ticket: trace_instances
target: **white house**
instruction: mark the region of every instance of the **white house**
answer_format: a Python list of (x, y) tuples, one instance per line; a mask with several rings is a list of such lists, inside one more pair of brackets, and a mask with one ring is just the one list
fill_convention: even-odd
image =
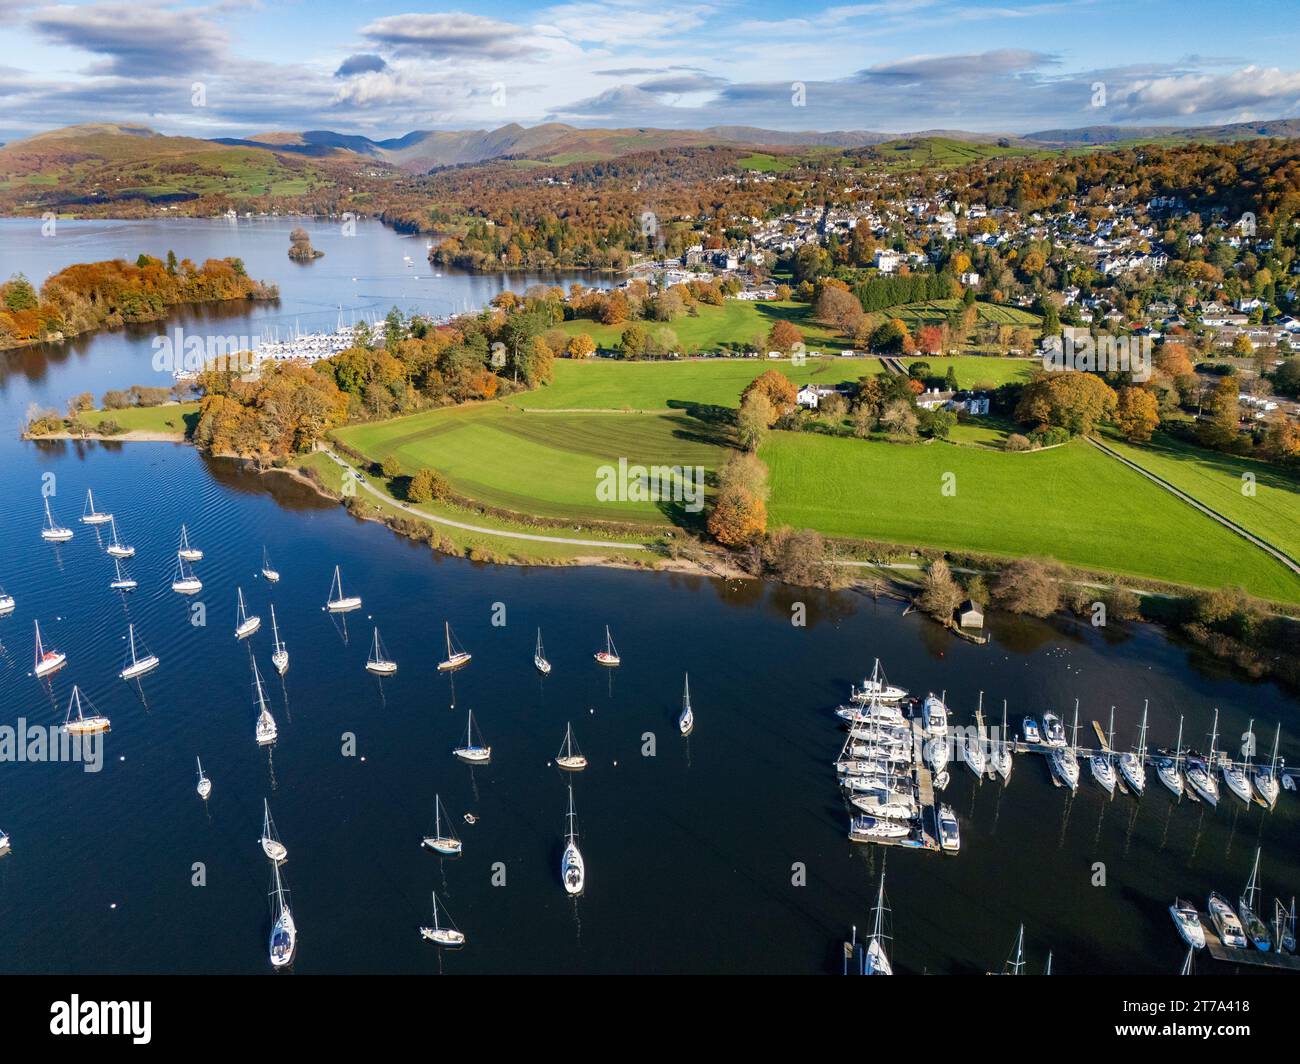
[(877, 249), (874, 255), (873, 264), (881, 273), (891, 274), (896, 271), (900, 263), (900, 256), (893, 250)]

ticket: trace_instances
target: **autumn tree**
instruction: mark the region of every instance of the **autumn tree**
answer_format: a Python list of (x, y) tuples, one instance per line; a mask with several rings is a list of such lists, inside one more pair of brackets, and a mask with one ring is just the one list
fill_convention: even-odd
[(799, 329), (791, 322), (785, 319), (780, 319), (773, 324), (766, 337), (766, 343), (770, 350), (788, 354), (799, 344), (803, 343), (803, 336)]
[(1116, 393), (1100, 377), (1089, 373), (1069, 371), (1057, 373), (1040, 373), (1025, 388), (1015, 412), (1016, 420), (1024, 424), (1043, 424), (1062, 427), (1074, 434), (1090, 434), (1099, 421), (1108, 419), (1114, 415), (1117, 403)]
[(773, 407), (765, 393), (757, 391), (745, 395), (736, 416), (736, 430), (739, 443), (747, 451), (756, 452), (763, 442), (772, 424), (776, 419)]
[(594, 355), (596, 348), (595, 342), (590, 335), (584, 333), (572, 336), (568, 341), (565, 348), (565, 352), (570, 359), (585, 359)]
[(427, 467), (419, 470), (411, 478), (407, 487), (406, 496), (409, 501), (416, 503), (426, 503), (447, 498), (450, 494), (450, 487), (445, 478), (438, 470)]
[(746, 386), (741, 395), (742, 406), (749, 397), (756, 394), (762, 395), (769, 403), (769, 426), (794, 409), (797, 404), (797, 388), (789, 377), (777, 370), (770, 369), (757, 377)]
[(1130, 386), (1121, 388), (1118, 394), (1115, 418), (1117, 426), (1124, 438), (1137, 442), (1148, 442), (1160, 422), (1157, 400), (1151, 392), (1144, 388)]
[(965, 595), (962, 588), (953, 577), (949, 566), (943, 558), (937, 558), (930, 566), (926, 573), (923, 589), (918, 600), (920, 607), (935, 618), (945, 622), (949, 621)]
[(997, 605), (1012, 612), (1045, 617), (1056, 611), (1060, 605), (1059, 568), (1035, 559), (1027, 558), (1011, 562), (999, 575), (992, 590), (993, 600)]
[(720, 543), (733, 548), (747, 546), (757, 541), (764, 533), (766, 525), (767, 468), (753, 453), (741, 453), (732, 456), (719, 474), (719, 489), (707, 521), (708, 532)]

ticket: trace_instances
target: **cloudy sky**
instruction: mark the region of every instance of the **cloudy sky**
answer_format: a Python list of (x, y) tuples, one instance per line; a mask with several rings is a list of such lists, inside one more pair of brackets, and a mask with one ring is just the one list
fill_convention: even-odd
[(1196, 124), (1300, 116), (1300, 17), (1279, 0), (964, 0), (876, 0), (847, 4), (761, 0), (579, 0), (551, 5), (454, 0), (446, 7), (368, 0), (43, 3), (0, 0), (0, 140), (74, 123), (111, 120), (143, 123), (167, 133), (225, 137), (274, 130), (329, 129), (384, 138), (420, 128), (493, 128), (508, 123), (683, 127), (753, 125), (779, 129), (912, 131), (937, 128), (1017, 132), (1098, 124)]

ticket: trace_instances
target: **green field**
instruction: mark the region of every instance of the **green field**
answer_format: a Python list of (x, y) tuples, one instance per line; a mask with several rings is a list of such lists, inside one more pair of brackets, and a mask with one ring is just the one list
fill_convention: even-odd
[[(554, 381), (550, 386), (508, 397), (504, 403), (524, 409), (659, 410), (704, 405), (738, 407), (741, 392), (755, 377), (769, 369), (777, 369), (798, 384), (812, 382), (833, 385), (884, 372), (879, 358), (832, 358), (808, 359), (801, 367), (787, 361), (762, 358), (728, 358), (670, 361), (624, 361), (601, 358), (578, 361), (558, 358), (554, 364)], [(950, 365), (955, 368), (960, 386), (971, 387), (985, 383), (994, 385), (1027, 377), (1037, 363), (1027, 360), (971, 356), (951, 358), (924, 358), (936, 376), (943, 376)]]
[[(904, 321), (912, 332), (924, 325), (943, 323), (951, 313), (962, 311), (963, 305), (960, 299), (945, 299), (906, 304), (890, 308), (880, 313)], [(978, 301), (974, 304), (979, 322), (1001, 325), (1026, 326), (1036, 330), (1041, 324), (1041, 316), (1013, 307)]]
[[(1158, 434), (1150, 445), (1135, 445), (1108, 437), (1107, 444), (1127, 458), (1195, 498), (1202, 503), (1296, 558), (1300, 560), (1300, 484), (1273, 465), (1205, 450)], [(1244, 474), (1254, 477), (1254, 495), (1243, 494)]]
[(346, 427), (335, 432), (339, 441), (376, 461), (394, 454), (408, 475), (427, 465), (444, 473), (457, 493), (483, 503), (519, 513), (577, 521), (600, 521), (666, 525), (684, 518), (673, 504), (625, 499), (597, 499), (598, 470), (626, 458), (630, 465), (702, 466), (714, 471), (725, 458), (729, 429), (675, 411), (652, 414), (530, 413), (495, 402), (426, 412), (386, 422)]
[(112, 420), (125, 431), (144, 431), (148, 432), (185, 434), (193, 428), (198, 416), (198, 403), (169, 404), (150, 407), (131, 407), (113, 410), (95, 410), (81, 413), (78, 420), (90, 431), (96, 431), (101, 421)]
[[(834, 535), (973, 551), (1002, 556), (1037, 555), (1088, 568), (1205, 587), (1236, 581), (1255, 594), (1282, 601), (1300, 602), (1300, 581), (1273, 559), (1083, 441), (1041, 452), (1005, 453), (941, 444), (897, 445), (791, 433), (775, 433), (760, 452), (771, 472), (770, 522), (813, 528)], [(955, 495), (942, 495), (943, 475), (955, 473)]]

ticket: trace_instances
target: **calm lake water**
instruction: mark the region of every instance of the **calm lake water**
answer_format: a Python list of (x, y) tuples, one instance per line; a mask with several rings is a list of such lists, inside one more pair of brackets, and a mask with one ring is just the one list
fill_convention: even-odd
[[(0, 862), (0, 970), (15, 972), (266, 972), (268, 865), (257, 844), (265, 796), (290, 854), (284, 869), (300, 931), (297, 972), (838, 972), (837, 946), (852, 924), (866, 926), (884, 851), (851, 846), (831, 764), (842, 740), (832, 710), (879, 655), (893, 680), (917, 692), (945, 690), (958, 723), (967, 723), (982, 690), (990, 717), (1080, 708), (1085, 723), (1116, 710), (1118, 747), (1133, 744), (1144, 699), (1150, 700), (1152, 744), (1171, 744), (1183, 713), (1189, 742), (1202, 744), (1217, 705), (1223, 748), (1235, 748), (1252, 717), (1265, 752), (1280, 720), (1287, 760), (1300, 758), (1298, 702), (1273, 684), (1243, 681), (1152, 627), (996, 620), (992, 645), (977, 648), (869, 596), (608, 570), (495, 567), (444, 558), (348, 514), (284, 477), (258, 477), (175, 444), (22, 444), (15, 433), (29, 403), (60, 405), (74, 392), (147, 383), (151, 339), (177, 321), (0, 357), (0, 583), (19, 603), (0, 623), (0, 725), (61, 723), (73, 682), (113, 721), (101, 773), (70, 764), (0, 763), (0, 822), (14, 846)], [(1005, 789), (955, 766), (946, 796), (961, 818), (962, 852), (957, 857), (890, 849), (887, 864), (896, 971), (970, 973), (1000, 967), (1023, 920), (1031, 971), (1053, 950), (1058, 973), (1176, 972), (1184, 951), (1165, 910), (1175, 895), (1238, 894), (1260, 845), (1267, 898), (1300, 889), (1297, 796), (1286, 791), (1272, 814), (1223, 794), (1218, 810), (1170, 798), (1150, 772), (1146, 797), (1106, 799), (1086, 773), (1073, 800), (1051, 784), (1044, 763), (1021, 756)], [(280, 283), (282, 303), (223, 318), (221, 328), (258, 333), (265, 323), (333, 328), (339, 311), (451, 310), (531, 278), (431, 276), (421, 242), (366, 224), (347, 241), (309, 223), (324, 259), (302, 268), (286, 259), (290, 221), (60, 224), (56, 238), (40, 238), (37, 222), (0, 221), (0, 277), (21, 269), (35, 282), (65, 264), (139, 252), (243, 256), (251, 274)], [(125, 598), (108, 589), (113, 570), (94, 530), (77, 524), (87, 486), (139, 553), (128, 564), (141, 588)], [(191, 624), (194, 602), (169, 591), (177, 533), (183, 521), (200, 547), (206, 626)], [(568, 782), (573, 782), (589, 888), (575, 905), (558, 878)], [(249, 648), (262, 670), (281, 736), (270, 752), (254, 745)], [(470, 944), (444, 955), (418, 939), (435, 889)], [(444, 861), (419, 847), (430, 826), (438, 792), (465, 843), (464, 857)], [(163, 664), (137, 687), (119, 681), (128, 621)], [(77, 536), (57, 548), (39, 540), (43, 475), (55, 474), (55, 509)], [(47, 685), (31, 677), (33, 619), (70, 661)], [(472, 769), (452, 759), (470, 708), (493, 751), (491, 765)], [(475, 658), (453, 681), (434, 671), (446, 619)], [(335, 563), (365, 606), (342, 621), (321, 611)], [(552, 766), (568, 720), (592, 767), (567, 777)], [(382, 683), (363, 671), (374, 623), (401, 671)], [(233, 638), (237, 586), (264, 627), (244, 644)], [(683, 741), (675, 728), (684, 671), (690, 673), (697, 729)], [(292, 657), (283, 682), (270, 666), (270, 604)], [(611, 674), (591, 661), (609, 623), (625, 664)], [(530, 663), (539, 624), (555, 671), (543, 682)], [(206, 805), (194, 792), (196, 754), (215, 786)], [(259, 574), (263, 544), (283, 577), (273, 588)], [(807, 603), (808, 626), (791, 626), (793, 602)], [(792, 885), (794, 865), (806, 867), (806, 886)]]

